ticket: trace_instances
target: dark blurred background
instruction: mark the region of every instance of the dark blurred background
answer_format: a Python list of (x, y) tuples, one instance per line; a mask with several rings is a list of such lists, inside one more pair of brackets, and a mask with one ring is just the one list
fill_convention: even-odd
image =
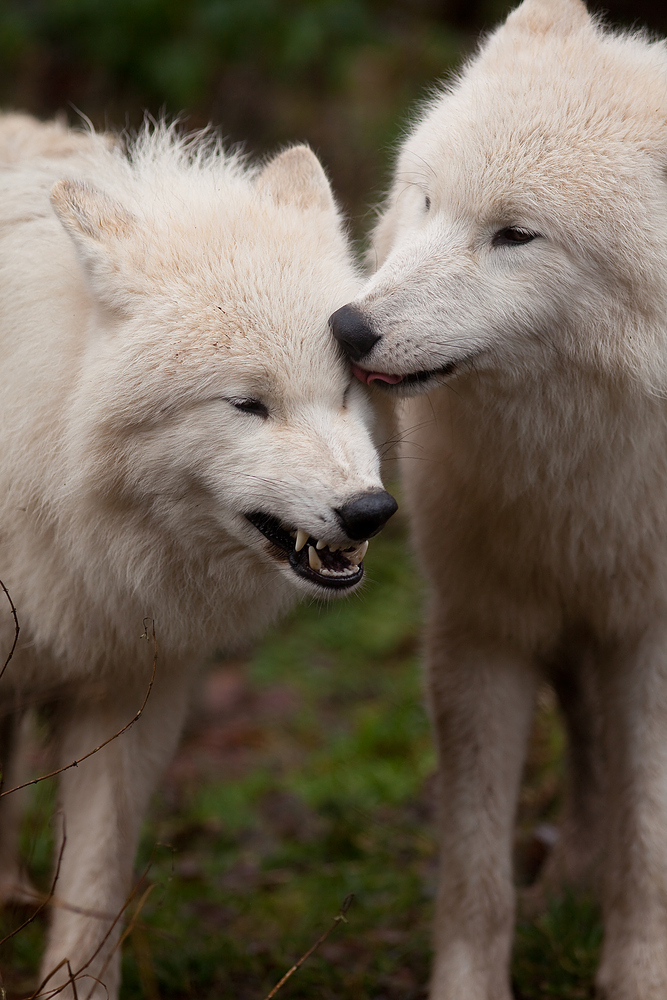
[[(98, 127), (138, 127), (145, 109), (154, 115), (183, 116), (188, 128), (214, 123), (231, 143), (242, 142), (248, 151), (258, 155), (294, 139), (309, 141), (325, 162), (343, 204), (359, 232), (386, 179), (393, 146), (415, 101), (425, 94), (430, 83), (447, 74), (474, 46), (479, 33), (491, 28), (513, 5), (501, 0), (0, 0), (0, 101), (5, 108), (26, 110), (45, 118), (62, 111), (75, 123), (78, 109)], [(667, 32), (667, 6), (663, 0), (616, 0), (602, 7), (613, 21)]]

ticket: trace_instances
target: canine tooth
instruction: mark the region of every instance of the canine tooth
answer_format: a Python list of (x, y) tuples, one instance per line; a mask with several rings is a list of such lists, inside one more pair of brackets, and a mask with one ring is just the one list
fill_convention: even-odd
[(316, 548), (318, 550), (320, 550), (328, 546), (325, 540), (321, 539), (317, 541)]
[(369, 543), (367, 539), (355, 550), (347, 555), (348, 561), (357, 567), (361, 563), (369, 547)]
[(309, 533), (302, 529), (298, 529), (296, 534), (295, 551), (298, 552), (305, 546), (307, 542), (309, 537)]
[(314, 547), (311, 544), (308, 548), (308, 557), (310, 568), (314, 570), (319, 571), (322, 566), (322, 562), (319, 557)]

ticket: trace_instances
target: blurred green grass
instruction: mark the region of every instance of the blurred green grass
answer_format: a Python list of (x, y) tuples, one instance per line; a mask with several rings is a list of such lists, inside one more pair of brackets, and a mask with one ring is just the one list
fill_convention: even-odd
[[(434, 756), (423, 698), (419, 648), (421, 586), (399, 522), (373, 541), (368, 557), (366, 590), (346, 601), (300, 607), (242, 663), (212, 665), (208, 680), (225, 693), (221, 709), (199, 702), (178, 758), (155, 801), (143, 835), (137, 867), (155, 885), (125, 946), (123, 997), (262, 1000), (283, 974), (329, 926), (348, 893), (355, 897), (346, 919), (281, 990), (280, 997), (361, 1000), (415, 1000), (425, 997), (430, 959), (430, 926), (436, 877), (436, 849), (432, 780)], [(554, 900), (537, 921), (519, 923), (514, 964), (515, 993), (526, 1000), (575, 1000), (592, 995), (592, 977), (601, 936), (599, 915), (592, 902), (569, 895)], [(562, 733), (552, 698), (541, 698), (519, 812), (518, 845), (536, 822), (554, 819), (562, 784)], [(33, 879), (45, 891), (49, 885), (53, 788), (46, 783), (35, 788), (21, 846)], [(37, 920), (4, 946), (0, 959), (9, 996), (26, 995), (34, 981), (44, 924)], [(3, 934), (26, 914), (9, 911), (2, 919)]]

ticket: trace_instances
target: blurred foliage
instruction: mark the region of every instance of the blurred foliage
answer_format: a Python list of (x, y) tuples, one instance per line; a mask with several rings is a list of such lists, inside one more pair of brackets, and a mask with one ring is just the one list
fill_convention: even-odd
[(567, 891), (562, 898), (552, 899), (546, 912), (533, 923), (522, 923), (518, 929), (514, 960), (514, 979), (522, 1000), (587, 1000), (594, 995), (593, 980), (599, 957), (602, 940), (602, 928), (599, 907), (589, 898), (578, 898)]
[[(261, 154), (291, 140), (306, 140), (321, 154), (346, 208), (355, 216), (366, 215), (386, 179), (391, 150), (413, 106), (474, 47), (479, 30), (488, 30), (513, 5), (505, 0), (0, 0), (0, 104), (48, 117), (62, 111), (75, 123), (78, 109), (99, 127), (138, 127), (144, 113), (185, 116), (188, 127), (200, 127), (213, 121), (232, 142), (243, 142), (253, 152)], [(615, 19), (646, 21), (652, 28), (667, 28), (667, 15), (660, 0), (598, 0)], [(357, 230), (369, 227), (358, 221)]]
[(241, 141), (258, 154), (295, 139), (308, 141), (321, 153), (347, 206), (363, 213), (366, 200), (376, 187), (390, 146), (408, 109), (427, 84), (446, 73), (459, 59), (467, 34), (439, 20), (429, 4), (378, 3), (371, 0), (13, 0), (0, 4), (0, 99), (4, 105), (24, 109), (45, 117), (62, 110), (75, 122), (77, 108), (99, 127), (137, 127), (144, 112), (173, 116), (185, 113), (188, 127), (198, 127), (213, 121), (233, 143)]

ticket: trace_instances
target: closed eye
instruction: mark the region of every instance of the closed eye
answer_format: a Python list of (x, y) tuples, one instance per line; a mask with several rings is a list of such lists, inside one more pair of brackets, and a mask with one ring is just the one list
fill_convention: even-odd
[(537, 238), (538, 234), (519, 227), (506, 227), (496, 232), (492, 239), (492, 246), (504, 246), (524, 244)]
[(269, 411), (265, 404), (258, 400), (253, 398), (236, 397), (225, 400), (231, 405), (242, 412), (266, 418), (269, 416)]

